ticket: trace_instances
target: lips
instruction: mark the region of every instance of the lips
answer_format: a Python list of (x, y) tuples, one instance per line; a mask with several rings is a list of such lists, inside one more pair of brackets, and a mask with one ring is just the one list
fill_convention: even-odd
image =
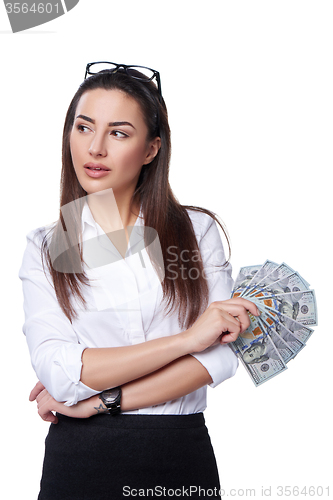
[(96, 178), (100, 178), (108, 175), (111, 171), (109, 168), (102, 164), (98, 163), (93, 163), (89, 162), (91, 163), (87, 163), (84, 165), (84, 169), (86, 173), (89, 177)]
[(88, 169), (94, 171), (110, 171), (110, 169), (104, 165), (99, 163), (93, 163), (89, 162), (91, 163), (86, 163), (84, 166), (85, 169)]

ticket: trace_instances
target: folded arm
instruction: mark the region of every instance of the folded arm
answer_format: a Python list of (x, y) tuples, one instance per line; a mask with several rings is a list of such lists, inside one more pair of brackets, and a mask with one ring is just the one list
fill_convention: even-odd
[[(164, 403), (184, 396), (212, 382), (212, 379), (204, 366), (193, 356), (188, 355), (180, 358), (152, 373), (145, 376), (122, 385), (121, 411), (130, 411), (148, 407)], [(54, 411), (75, 418), (87, 418), (107, 410), (98, 395), (92, 397), (69, 407), (54, 400), (39, 381), (29, 396), (31, 401), (37, 399), (38, 407), (38, 412), (43, 420), (57, 423), (57, 417), (51, 412)]]
[[(214, 260), (210, 254), (212, 248), (218, 248), (217, 229), (212, 224), (207, 231), (216, 233), (202, 249), (206, 261), (212, 263), (207, 268), (210, 273), (210, 299), (215, 300), (190, 329), (183, 332), (134, 345), (126, 346), (97, 348), (87, 347), (79, 342), (75, 330), (65, 317), (60, 309), (53, 289), (45, 275), (40, 263), (40, 255), (38, 247), (30, 240), (20, 274), (22, 280), (25, 300), (26, 320), (24, 328), (27, 338), (33, 365), (42, 384), (46, 386), (52, 396), (45, 391), (40, 392), (39, 401), (43, 400), (44, 396), (59, 401), (66, 401), (67, 406), (73, 405), (72, 412), (77, 411), (86, 403), (101, 403), (97, 396), (100, 391), (119, 385), (123, 387), (123, 410), (137, 409), (138, 405), (142, 408), (172, 400), (190, 393), (212, 381), (216, 384), (234, 374), (236, 358), (228, 348), (223, 349), (228, 352), (231, 365), (224, 368), (224, 358), (215, 357), (214, 364), (221, 373), (213, 377), (210, 367), (211, 363), (204, 362), (207, 351), (213, 349), (222, 353), (222, 346), (214, 345), (220, 341), (222, 344), (235, 340), (240, 332), (245, 330), (249, 323), (247, 311), (257, 314), (254, 304), (243, 299), (220, 300), (228, 294), (230, 276), (230, 272), (216, 270)], [(84, 337), (85, 322), (81, 323), (80, 337)], [(224, 259), (219, 255), (215, 262), (220, 262)], [(99, 321), (103, 321), (104, 316), (100, 315)], [(144, 389), (150, 385), (150, 392)]]
[[(26, 319), (23, 330), (26, 335), (32, 362), (38, 378), (56, 400), (70, 406), (97, 394), (103, 390), (124, 384), (152, 373), (186, 355), (201, 351), (216, 341), (224, 330), (234, 331), (237, 336), (240, 324), (228, 313), (223, 327), (219, 330), (218, 325), (213, 325), (213, 331), (204, 339), (197, 329), (191, 333), (187, 331), (137, 344), (124, 346), (123, 332), (112, 334), (113, 347), (87, 347), (84, 340), (89, 337), (89, 343), (94, 340), (89, 328), (93, 328), (94, 313), (87, 314), (87, 322), (81, 321), (79, 326), (70, 323), (60, 308), (49, 276), (45, 276), (40, 259), (40, 249), (31, 235), (28, 239), (28, 243), (20, 273), (23, 285)], [(101, 344), (109, 342), (108, 331), (112, 326), (109, 315), (99, 313), (97, 318), (102, 331), (106, 332)], [(80, 327), (80, 338), (75, 331)]]

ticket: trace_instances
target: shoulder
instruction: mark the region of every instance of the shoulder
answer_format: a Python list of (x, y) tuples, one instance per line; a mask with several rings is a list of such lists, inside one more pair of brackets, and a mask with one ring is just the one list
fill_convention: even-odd
[(193, 227), (201, 252), (211, 256), (215, 253), (217, 254), (216, 258), (218, 262), (226, 261), (224, 250), (224, 246), (222, 242), (222, 235), (228, 243), (227, 233), (223, 225), (219, 220), (217, 214), (211, 211), (207, 210), (208, 213), (196, 210), (186, 208), (188, 214), (192, 222)]
[(216, 224), (213, 218), (208, 214), (204, 212), (198, 211), (200, 210), (189, 209), (185, 208), (191, 220), (192, 224), (194, 230), (196, 235), (202, 237), (209, 229), (212, 225)]
[(24, 251), (23, 256), (21, 267), (19, 272), (20, 276), (27, 273), (39, 272), (42, 268), (42, 251), (44, 243), (48, 243), (56, 223), (54, 223), (47, 226), (43, 226), (30, 230), (26, 235), (26, 246)]
[(48, 243), (49, 241), (56, 225), (56, 221), (46, 226), (42, 226), (31, 230), (26, 234), (27, 247), (32, 246), (34, 246), (40, 249), (45, 239)]

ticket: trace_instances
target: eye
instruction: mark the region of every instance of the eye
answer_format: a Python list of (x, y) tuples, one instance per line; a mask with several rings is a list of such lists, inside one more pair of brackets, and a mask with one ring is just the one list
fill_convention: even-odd
[(85, 132), (90, 130), (89, 127), (88, 127), (84, 125), (80, 124), (78, 125), (77, 126), (77, 130), (80, 132)]
[(129, 136), (123, 132), (122, 132), (118, 130), (113, 130), (111, 133), (111, 135), (113, 135), (118, 138), (122, 138), (127, 137)]

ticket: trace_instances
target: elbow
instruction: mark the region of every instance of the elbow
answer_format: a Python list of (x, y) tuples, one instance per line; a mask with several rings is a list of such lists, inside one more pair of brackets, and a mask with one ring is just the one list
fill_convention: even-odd
[(223, 363), (223, 376), (224, 380), (231, 378), (235, 375), (239, 365), (238, 357), (233, 353), (229, 347), (225, 346), (227, 350), (224, 351), (227, 356), (224, 356)]
[(239, 363), (237, 356), (233, 353), (229, 347), (225, 345), (226, 346), (221, 346), (219, 351), (220, 355), (218, 362), (218, 367), (216, 364), (213, 379), (213, 383), (208, 385), (213, 388), (226, 380), (233, 377), (237, 370)]
[(75, 404), (77, 401), (76, 392), (77, 394), (76, 384), (62, 376), (59, 376), (58, 370), (54, 367), (56, 369), (50, 369), (46, 371), (40, 367), (33, 366), (38, 379), (43, 385), (48, 392), (57, 402), (62, 403), (66, 401), (70, 401), (70, 404)]
[(231, 378), (235, 375), (239, 365), (239, 361), (236, 355), (232, 356), (229, 368), (229, 376), (226, 378)]
[(39, 380), (44, 386), (49, 393), (58, 403), (66, 402), (70, 405), (78, 403), (78, 396), (80, 377), (81, 364), (79, 358), (74, 362), (66, 357), (62, 351), (64, 349), (59, 349), (54, 351), (38, 349), (32, 354), (32, 365)]

